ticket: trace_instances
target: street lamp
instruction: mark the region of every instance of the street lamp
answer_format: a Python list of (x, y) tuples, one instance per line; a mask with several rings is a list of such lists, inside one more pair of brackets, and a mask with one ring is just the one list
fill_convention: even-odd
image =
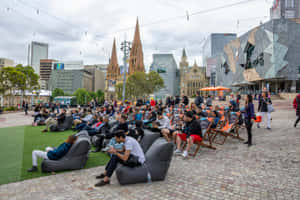
[(123, 103), (125, 100), (125, 93), (126, 85), (125, 87), (126, 81), (126, 75), (127, 63), (127, 59), (129, 56), (129, 55), (131, 48), (131, 42), (125, 40), (125, 41), (121, 43), (121, 51), (123, 51), (124, 55), (123, 60), (124, 64), (123, 69), (123, 84), (122, 99)]

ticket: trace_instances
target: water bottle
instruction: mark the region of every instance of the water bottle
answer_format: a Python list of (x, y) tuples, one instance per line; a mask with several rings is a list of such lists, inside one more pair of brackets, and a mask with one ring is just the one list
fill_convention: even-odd
[(150, 172), (148, 172), (147, 175), (147, 181), (148, 183), (152, 183)]

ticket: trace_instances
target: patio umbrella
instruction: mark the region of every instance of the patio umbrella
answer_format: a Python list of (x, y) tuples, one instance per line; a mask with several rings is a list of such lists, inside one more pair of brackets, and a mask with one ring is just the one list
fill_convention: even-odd
[(215, 88), (213, 87), (208, 87), (200, 89), (200, 91), (215, 91)]
[(230, 90), (232, 89), (221, 86), (218, 86), (214, 89), (217, 91)]

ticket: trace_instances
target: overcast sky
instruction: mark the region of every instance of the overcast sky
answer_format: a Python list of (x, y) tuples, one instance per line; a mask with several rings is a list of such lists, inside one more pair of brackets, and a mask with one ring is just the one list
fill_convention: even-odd
[(21, 0), (0, 0), (0, 57), (10, 58), (19, 63), (27, 64), (27, 46), (32, 41), (44, 42), (49, 44), (49, 58), (61, 60), (83, 60), (85, 64), (95, 64), (108, 63), (114, 36), (116, 40), (119, 65), (123, 54), (120, 50), (120, 43), (125, 39), (132, 41), (137, 16), (141, 25), (140, 30), (144, 54), (145, 66), (148, 68), (152, 61), (152, 53), (173, 53), (177, 62), (179, 62), (182, 50), (185, 46), (191, 66), (195, 60), (201, 64), (202, 41), (211, 33), (223, 33), (227, 32), (241, 34), (258, 25), (261, 21), (265, 22), (269, 20), (269, 10), (272, 4), (272, 0), (251, 0), (247, 3), (202, 14), (190, 16), (188, 21), (186, 17), (176, 17), (186, 15), (186, 12), (193, 13), (243, 1), (242, 0), (128, 0)]

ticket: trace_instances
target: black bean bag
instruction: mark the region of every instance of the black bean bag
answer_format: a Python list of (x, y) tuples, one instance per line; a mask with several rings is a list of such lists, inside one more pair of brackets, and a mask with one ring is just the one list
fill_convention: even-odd
[(72, 116), (66, 116), (66, 117), (63, 124), (59, 125), (55, 126), (57, 125), (54, 125), (50, 126), (50, 131), (52, 132), (56, 132), (60, 131), (60, 132), (64, 131), (69, 130), (72, 128), (73, 118)]
[(58, 160), (54, 160), (44, 159), (41, 165), (42, 172), (55, 172), (69, 170), (73, 170), (82, 169), (85, 165), (88, 159), (88, 154), (91, 148), (89, 140), (87, 137), (79, 137), (76, 141), (72, 146), (66, 155), (62, 158)]
[(145, 164), (141, 166), (132, 168), (123, 165), (119, 165), (116, 171), (116, 175), (118, 180), (121, 185), (143, 183), (148, 181), (148, 176), (150, 175), (152, 181), (160, 181), (164, 180), (168, 171), (173, 154), (173, 144), (168, 142), (163, 138), (158, 138), (154, 142), (146, 152), (145, 156), (146, 160)]
[(141, 139), (140, 144), (142, 148), (144, 153), (146, 153), (151, 146), (155, 141), (156, 140), (160, 137), (160, 134), (159, 133), (155, 133), (148, 130), (144, 129), (144, 136), (142, 140)]

